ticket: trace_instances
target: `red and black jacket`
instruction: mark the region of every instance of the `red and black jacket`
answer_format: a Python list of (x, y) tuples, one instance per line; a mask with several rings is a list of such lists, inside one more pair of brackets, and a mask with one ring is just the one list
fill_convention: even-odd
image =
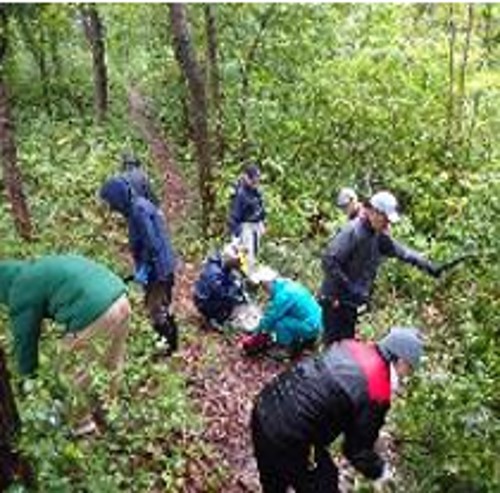
[(309, 446), (326, 447), (340, 435), (344, 435), (343, 451), (352, 464), (367, 477), (375, 479), (382, 475), (383, 461), (373, 448), (390, 406), (390, 368), (375, 344), (368, 344), (352, 340), (345, 340), (332, 346), (320, 356), (302, 361), (293, 368), (278, 376), (265, 386), (256, 401), (255, 414), (265, 435), (279, 447), (285, 448)]

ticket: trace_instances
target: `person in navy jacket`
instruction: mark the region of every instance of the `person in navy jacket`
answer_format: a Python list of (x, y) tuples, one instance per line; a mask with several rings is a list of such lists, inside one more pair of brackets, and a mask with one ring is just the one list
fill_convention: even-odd
[(125, 152), (122, 156), (122, 177), (127, 181), (135, 195), (144, 197), (154, 204), (157, 208), (159, 205), (159, 201), (153, 190), (149, 179), (140, 160), (135, 156)]
[(153, 328), (164, 342), (168, 344), (169, 353), (176, 351), (178, 347), (178, 328), (174, 317), (170, 310), (175, 276), (176, 259), (164, 218), (153, 203), (147, 199), (134, 193), (129, 183), (122, 177), (112, 177), (105, 182), (100, 191), (100, 198), (107, 203), (112, 210), (119, 213), (127, 220), (129, 241), (129, 248), (135, 264), (134, 280), (144, 287), (145, 295), (145, 302)]
[(251, 273), (255, 265), (260, 243), (260, 239), (265, 229), (264, 223), (266, 216), (263, 197), (259, 189), (260, 179), (260, 171), (257, 166), (251, 165), (246, 168), (241, 178), (235, 188), (235, 192), (232, 198), (228, 223), (229, 230), (232, 238), (240, 242), (245, 249), (248, 257), (248, 264), (249, 272)]
[(202, 316), (207, 326), (220, 327), (228, 320), (236, 307), (246, 302), (246, 298), (239, 272), (241, 268), (241, 259), (238, 248), (232, 244), (228, 244), (221, 253), (217, 252), (207, 258), (203, 265), (201, 273), (194, 286), (193, 297), (195, 305)]

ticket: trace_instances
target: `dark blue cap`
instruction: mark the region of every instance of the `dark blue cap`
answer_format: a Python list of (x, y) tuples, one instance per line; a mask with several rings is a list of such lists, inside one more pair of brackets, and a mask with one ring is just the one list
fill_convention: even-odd
[(256, 179), (260, 177), (260, 172), (259, 168), (255, 165), (250, 165), (245, 168), (245, 175), (249, 178), (253, 180), (254, 179)]

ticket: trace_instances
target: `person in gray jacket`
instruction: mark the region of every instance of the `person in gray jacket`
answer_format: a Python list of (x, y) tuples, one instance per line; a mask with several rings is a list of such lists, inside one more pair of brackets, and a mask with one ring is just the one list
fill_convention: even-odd
[(419, 269), (434, 277), (439, 277), (441, 271), (439, 267), (419, 253), (395, 241), (388, 233), (388, 226), (399, 220), (397, 199), (389, 192), (381, 191), (372, 196), (360, 215), (346, 224), (330, 241), (323, 255), (322, 262), (324, 278), (320, 291), (320, 300), (324, 329), (323, 342), (327, 345), (335, 341), (354, 337), (359, 307), (368, 302), (379, 265), (388, 257), (394, 257)]

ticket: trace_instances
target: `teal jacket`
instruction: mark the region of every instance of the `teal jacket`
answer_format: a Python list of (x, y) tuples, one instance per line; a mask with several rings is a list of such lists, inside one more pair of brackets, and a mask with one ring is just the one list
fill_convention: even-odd
[(109, 308), (127, 290), (124, 282), (104, 266), (77, 255), (51, 255), (32, 261), (0, 261), (0, 303), (8, 307), (14, 343), (14, 350), (20, 373), (26, 375), (33, 373), (38, 366), (38, 346), (41, 330), (41, 323), (44, 318), (52, 319), (64, 327), (64, 332), (77, 332), (88, 326)]
[(319, 333), (322, 329), (322, 321), (321, 308), (310, 291), (299, 283), (285, 278), (279, 278), (272, 282), (270, 293), (270, 297), (261, 320), (257, 329), (258, 332), (272, 332), (280, 323), (284, 319), (299, 321), (298, 327), (302, 327), (304, 337)]

